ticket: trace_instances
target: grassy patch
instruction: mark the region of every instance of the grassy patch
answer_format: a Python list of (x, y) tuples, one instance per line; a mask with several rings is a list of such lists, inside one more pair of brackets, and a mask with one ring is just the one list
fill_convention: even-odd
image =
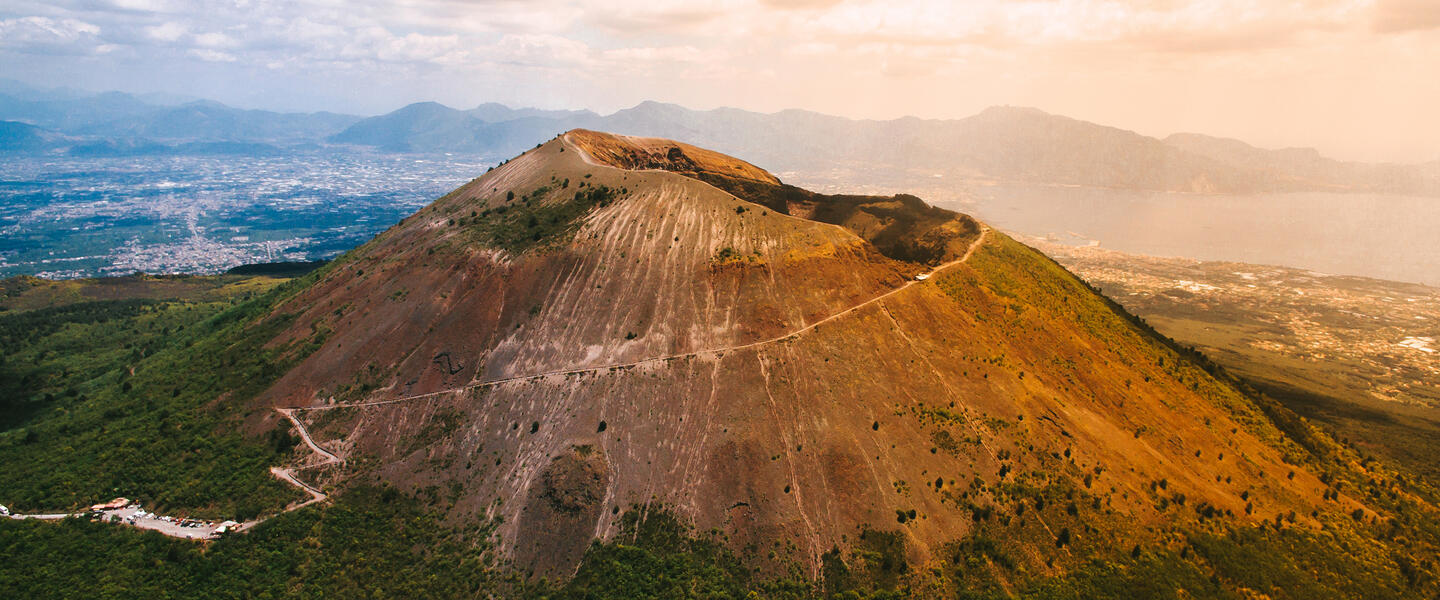
[(622, 194), (621, 190), (602, 185), (584, 187), (570, 194), (544, 187), (524, 196), (518, 201), (508, 201), (500, 206), (486, 209), (469, 218), (462, 218), (456, 221), (474, 241), (485, 245), (503, 249), (513, 254), (520, 254), (540, 246), (567, 240), (578, 230), (581, 218), (595, 208), (607, 206)]

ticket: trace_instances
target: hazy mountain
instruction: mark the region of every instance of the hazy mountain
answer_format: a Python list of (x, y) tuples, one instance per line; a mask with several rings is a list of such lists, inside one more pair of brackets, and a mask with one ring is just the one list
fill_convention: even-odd
[(238, 109), (211, 101), (191, 101), (181, 104), (178, 97), (152, 94), (141, 97), (118, 92), (92, 93), (67, 89), (43, 90), (8, 80), (0, 82), (0, 119), (19, 121), (72, 135), (110, 138), (131, 137), (173, 141), (313, 142), (334, 134), (359, 121), (361, 117), (324, 112), (310, 113), (281, 113), (268, 111)]
[(324, 112), (310, 113), (277, 113), (268, 111), (235, 109), (218, 103), (203, 101), (148, 112), (123, 119), (89, 125), (76, 130), (77, 134), (107, 136), (134, 136), (165, 140), (215, 140), (293, 142), (319, 140), (334, 134), (359, 121), (361, 117)]
[(155, 111), (156, 107), (127, 94), (116, 92), (108, 92), (93, 95), (52, 99), (37, 99), (29, 100), (0, 93), (0, 119), (21, 121), (48, 128), (67, 132), (99, 123), (137, 117)]
[(412, 104), (385, 115), (363, 119), (331, 137), (329, 141), (370, 146), (389, 151), (414, 151), (420, 149), (439, 151), (461, 151), (482, 152), (482, 148), (494, 144), (476, 139), (474, 128), (481, 122), (463, 112), (432, 101)]
[(485, 154), (498, 157), (512, 155), (556, 134), (568, 125), (594, 122), (598, 117), (587, 111), (541, 111), (530, 109), (510, 109), (497, 104), (487, 104), (470, 111), (462, 111), (433, 102), (414, 103), (389, 114), (362, 120), (328, 139), (332, 142), (365, 145), (389, 151), (411, 152), (418, 151), (441, 151)]
[(500, 122), (532, 117), (551, 119), (569, 119), (593, 117), (597, 117), (596, 113), (586, 110), (549, 110), (530, 108), (513, 108), (497, 103), (483, 103), (466, 113), (482, 121), (493, 122)]
[(41, 101), (72, 100), (78, 98), (95, 95), (95, 93), (69, 87), (43, 88), (35, 87), (13, 79), (0, 78), (0, 93), (15, 99), (27, 101)]
[(134, 139), (164, 143), (229, 141), (286, 144), (325, 142), (372, 147), (387, 152), (446, 152), (476, 154), (498, 159), (511, 156), (565, 129), (594, 128), (636, 135), (685, 139), (724, 152), (750, 157), (758, 164), (778, 172), (818, 172), (842, 169), (873, 179), (939, 175), (961, 178), (1163, 191), (1241, 193), (1284, 191), (1363, 191), (1440, 196), (1440, 167), (1429, 165), (1364, 164), (1331, 160), (1310, 149), (1262, 150), (1239, 141), (1192, 134), (1176, 134), (1162, 140), (1119, 129), (1021, 107), (992, 107), (970, 117), (953, 120), (898, 119), (885, 121), (848, 119), (799, 110), (763, 113), (727, 108), (700, 111), (650, 100), (605, 116), (590, 112), (509, 107), (491, 102), (463, 111), (432, 102), (416, 103), (384, 115), (366, 118), (330, 113), (286, 113), (237, 109), (206, 100), (165, 106), (118, 92), (95, 94), (69, 89), (41, 90), (11, 81), (0, 81), (0, 120), (19, 121), (117, 147), (135, 144)]
[(364, 120), (330, 139), (335, 142), (363, 144), (391, 150), (420, 149), (508, 155), (562, 130), (579, 127), (596, 128), (636, 135), (688, 139), (720, 151), (753, 157), (756, 163), (777, 171), (814, 171), (851, 167), (874, 173), (922, 172), (1039, 183), (1190, 192), (1253, 192), (1301, 190), (1374, 191), (1437, 194), (1435, 169), (1418, 166), (1341, 163), (1317, 157), (1279, 155), (1261, 162), (1177, 135), (1164, 141), (1124, 130), (1050, 114), (1032, 108), (994, 107), (959, 121), (906, 118), (887, 121), (855, 120), (796, 110), (767, 114), (727, 108), (699, 111), (672, 104), (646, 102), (608, 115), (515, 110), (488, 104), (474, 111), (459, 111), (431, 103)]
[(1180, 133), (1166, 137), (1164, 143), (1188, 152), (1208, 157), (1226, 164), (1253, 169), (1278, 187), (1348, 191), (1362, 190), (1380, 192), (1440, 195), (1440, 165), (1433, 163), (1415, 165), (1381, 164), (1339, 161), (1325, 157), (1313, 148), (1261, 149), (1239, 140), (1188, 133)]
[(47, 150), (53, 148), (64, 140), (63, 136), (47, 130), (27, 124), (13, 121), (0, 121), (0, 151), (9, 152), (35, 152)]

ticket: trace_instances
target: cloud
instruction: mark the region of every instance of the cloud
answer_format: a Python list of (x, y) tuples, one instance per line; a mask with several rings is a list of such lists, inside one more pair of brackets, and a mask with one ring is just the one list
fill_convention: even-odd
[(514, 34), (504, 36), (496, 43), (479, 49), (475, 55), (484, 61), (516, 66), (526, 66), (550, 68), (565, 68), (584, 67), (593, 64), (590, 48), (584, 43), (560, 36), (545, 34)]
[(189, 54), (207, 62), (236, 62), (237, 58), (230, 54), (216, 50), (208, 49), (199, 48), (189, 50)]
[(143, 29), (149, 37), (156, 40), (166, 42), (174, 42), (187, 33), (186, 27), (178, 22), (168, 21), (160, 25), (147, 27)]
[(632, 64), (637, 63), (674, 62), (689, 63), (700, 63), (717, 58), (715, 54), (703, 51), (693, 46), (670, 46), (668, 47), (646, 47), (624, 48), (605, 51), (601, 54), (605, 60)]
[(230, 36), (222, 32), (209, 32), (192, 36), (195, 45), (208, 48), (221, 48), (238, 46), (238, 42)]
[(1375, 31), (1383, 33), (1392, 33), (1435, 29), (1440, 27), (1440, 3), (1433, 0), (1379, 0), (1373, 5), (1372, 24)]
[(156, 13), (171, 12), (177, 11), (183, 4), (178, 3), (167, 0), (109, 0), (109, 4), (118, 9), (128, 11)]
[(809, 9), (828, 8), (839, 4), (845, 0), (760, 0), (762, 4), (783, 9)]
[(56, 19), (38, 16), (24, 17), (0, 20), (0, 47), (6, 47), (29, 53), (47, 53), (70, 54), (92, 50), (96, 44), (101, 30), (99, 26), (87, 22), (74, 19)]
[(681, 34), (692, 33), (726, 15), (743, 10), (748, 3), (720, 0), (652, 0), (648, 2), (593, 3), (585, 12), (588, 20), (613, 32), (629, 36), (640, 34)]
[(1073, 44), (1115, 43), (1128, 47), (1142, 46), (1165, 51), (1207, 52), (1284, 44), (1295, 36), (1316, 31), (1334, 31), (1346, 28), (1357, 17), (1357, 4), (1342, 0), (1303, 0), (1283, 3), (1252, 0), (1213, 0), (1200, 2), (1092, 0), (1026, 0), (979, 2), (912, 2), (902, 11), (889, 2), (870, 0), (839, 3), (815, 15), (807, 13), (781, 17), (786, 31), (809, 33), (816, 39), (847, 40), (852, 43), (881, 42), (899, 45), (971, 45), (1001, 48), (1058, 46)]

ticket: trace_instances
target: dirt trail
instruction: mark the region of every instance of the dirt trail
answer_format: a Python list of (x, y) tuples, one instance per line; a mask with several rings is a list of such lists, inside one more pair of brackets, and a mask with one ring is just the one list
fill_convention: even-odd
[(293, 470), (286, 468), (273, 467), (269, 470), (273, 475), (304, 490), (312, 496), (311, 499), (287, 508), (285, 512), (303, 507), (313, 503), (325, 500), (329, 497), (319, 490), (297, 479), (294, 475)]
[[(982, 224), (978, 235), (959, 258), (937, 266), (893, 289), (834, 313), (798, 329), (770, 338), (747, 343), (655, 357), (628, 362), (554, 370), (469, 383), (465, 385), (438, 391), (385, 400), (274, 409), (292, 423), (307, 446), (323, 459), (321, 463), (304, 468), (344, 463), (343, 459), (319, 446), (312, 438), (308, 430), (294, 414), (298, 411), (311, 411), (393, 404), (426, 399), (463, 391), (549, 377), (595, 373), (700, 356), (717, 356), (730, 352), (761, 347), (792, 339), (865, 308), (879, 303), (914, 286), (947, 269), (968, 261), (987, 239), (992, 229)], [(295, 477), (294, 469), (275, 467), (270, 470), (274, 476), (301, 489), (312, 497), (308, 500), (288, 507), (279, 514), (295, 510), (327, 499), (327, 494)], [(597, 163), (585, 152), (567, 139), (566, 144), (586, 162), (597, 167), (615, 168)], [(261, 521), (243, 523), (237, 530), (247, 529)]]
[(327, 500), (328, 496), (319, 489), (300, 480), (294, 475), (297, 469), (314, 468), (334, 464), (343, 464), (344, 460), (315, 443), (306, 427), (294, 415), (294, 409), (276, 408), (275, 410), (291, 422), (309, 449), (323, 459), (320, 463), (296, 468), (270, 467), (270, 473), (279, 479), (295, 486), (310, 495), (311, 499), (288, 506), (274, 515), (242, 523), (235, 528), (236, 532), (246, 530), (270, 518)]
[(290, 421), (300, 434), (303, 441), (316, 453), (324, 458), (322, 465), (327, 464), (337, 464), (343, 462), (341, 458), (330, 452), (324, 449), (314, 442), (308, 431), (298, 419), (293, 414), (295, 409), (277, 408), (276, 410)]
[[(277, 412), (290, 421), (308, 448), (322, 459), (319, 463), (297, 468), (272, 467), (270, 471), (273, 476), (300, 489), (311, 497), (307, 500), (290, 505), (273, 515), (244, 522), (234, 526), (233, 531), (247, 530), (269, 519), (328, 499), (328, 495), (317, 488), (298, 479), (295, 474), (296, 470), (344, 463), (344, 459), (322, 447), (314, 441), (305, 425), (295, 415), (295, 411), (383, 405), (423, 399), (465, 390), (553, 376), (598, 372), (691, 357), (722, 354), (728, 352), (765, 346), (796, 337), (868, 306), (873, 305), (924, 281), (917, 277), (894, 289), (857, 304), (796, 330), (767, 339), (743, 344), (644, 359), (631, 362), (551, 371), (491, 380), (439, 391), (389, 400), (292, 408), (274, 408)], [(982, 225), (980, 234), (959, 259), (937, 266), (925, 274), (926, 278), (968, 260), (987, 238), (991, 229)], [(154, 529), (171, 536), (193, 539), (207, 539), (215, 536), (211, 530), (189, 531), (178, 528), (167, 528), (157, 521), (156, 525), (141, 525), (142, 528)], [(57, 520), (80, 514), (56, 513), (57, 514), (9, 515), (15, 519)]]
[[(428, 393), (383, 400), (278, 409), (299, 426), (293, 415), (293, 411), (311, 411), (385, 405), (426, 399), (462, 391), (555, 376), (574, 375), (629, 368), (679, 359), (718, 355), (728, 352), (766, 346), (810, 332), (818, 327), (875, 304), (924, 282), (921, 277), (926, 279), (942, 271), (967, 261), (986, 240), (991, 230), (982, 224), (980, 233), (960, 258), (938, 266), (894, 289), (854, 305), (796, 330), (770, 338), (748, 343), (648, 358), (635, 361), (548, 371), (482, 381)], [(307, 436), (306, 441), (319, 452), (334, 457), (309, 441)]]

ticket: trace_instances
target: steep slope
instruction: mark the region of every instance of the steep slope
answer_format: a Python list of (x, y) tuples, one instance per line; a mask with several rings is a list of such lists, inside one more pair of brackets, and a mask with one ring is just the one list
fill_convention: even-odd
[[(332, 483), (372, 476), (412, 491), (447, 495), (457, 522), (498, 518), (499, 548), (519, 566), (548, 574), (569, 574), (592, 539), (616, 536), (626, 511), (670, 510), (701, 530), (716, 529), (763, 564), (798, 563), (817, 576), (829, 550), (859, 548), (868, 530), (896, 530), (911, 559), (922, 563), (945, 555), (949, 543), (999, 522), (1025, 549), (1024, 563), (1046, 573), (1122, 545), (1165, 538), (1180, 524), (1220, 518), (1257, 522), (1287, 518), (1299, 528), (1319, 528), (1321, 512), (1366, 510), (1294, 463), (1300, 452), (1246, 396), (1201, 369), (1038, 252), (963, 217), (896, 199), (807, 196), (808, 206), (775, 203), (783, 183), (747, 163), (678, 143), (572, 131), (519, 156), (446, 196), (328, 267), (318, 281), (276, 309), (294, 321), (272, 344), (282, 348), (317, 339), (319, 345), (256, 401), (291, 409), (318, 443), (348, 461), (346, 469), (327, 471)], [(866, 238), (897, 223), (902, 230), (876, 240), (951, 236), (918, 258)], [(886, 205), (895, 217), (885, 228), (860, 224), (864, 206)], [(281, 415), (261, 412), (250, 425), (259, 432), (274, 428)], [(850, 215), (838, 224), (784, 213)]]

